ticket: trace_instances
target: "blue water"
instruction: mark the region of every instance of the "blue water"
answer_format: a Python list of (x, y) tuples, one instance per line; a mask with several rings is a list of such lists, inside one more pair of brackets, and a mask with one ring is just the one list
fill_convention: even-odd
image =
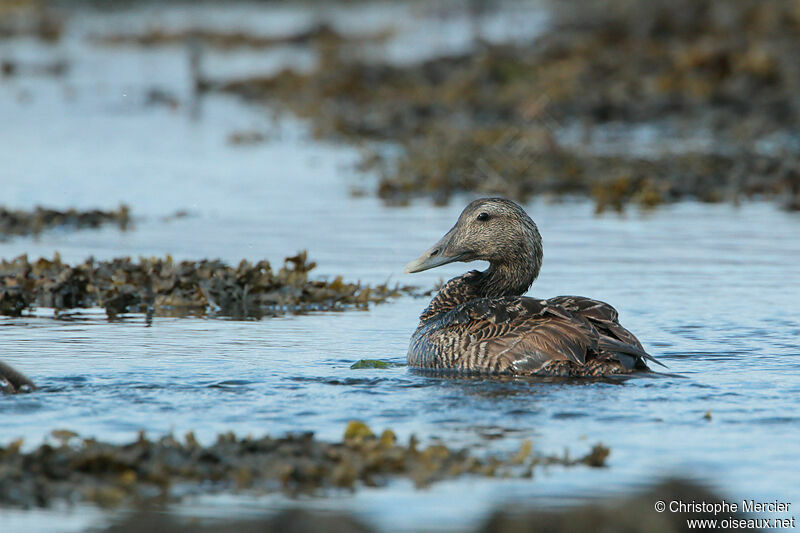
[[(595, 216), (588, 201), (549, 203), (536, 198), (526, 206), (545, 238), (545, 263), (531, 295), (579, 294), (605, 300), (619, 309), (622, 323), (638, 335), (648, 350), (669, 366), (669, 376), (577, 383), (440, 379), (416, 375), (401, 367), (382, 370), (350, 370), (351, 363), (364, 357), (403, 363), (408, 340), (426, 300), (408, 297), (364, 311), (322, 313), (246, 322), (160, 317), (147, 329), (141, 316), (110, 324), (101, 310), (88, 310), (61, 321), (46, 310), (21, 318), (0, 318), (4, 360), (27, 372), (43, 389), (34, 394), (0, 398), (0, 445), (22, 437), (29, 448), (45, 441), (52, 430), (64, 428), (105, 440), (125, 443), (142, 428), (154, 436), (191, 430), (208, 443), (221, 431), (258, 435), (310, 429), (323, 439), (339, 439), (347, 421), (357, 417), (379, 430), (391, 426), (403, 440), (412, 435), (486, 453), (511, 452), (529, 437), (540, 451), (584, 453), (597, 441), (612, 448), (608, 469), (550, 468), (530, 480), (456, 479), (420, 491), (403, 482), (303, 501), (304, 506), (348, 509), (385, 531), (458, 529), (479, 519), (499, 503), (562, 504), (628, 491), (663, 476), (682, 475), (707, 481), (733, 497), (800, 502), (797, 472), (800, 382), (800, 216), (757, 201), (737, 207), (686, 202), (647, 213)], [(427, 288), (477, 265), (453, 265), (412, 276), (401, 275), (402, 268), (449, 229), (469, 197), (442, 209), (422, 200), (402, 209), (386, 207), (371, 197), (352, 199), (357, 148), (311, 141), (306, 124), (222, 96), (204, 99), (199, 119), (191, 119), (185, 51), (179, 47), (151, 50), (94, 48), (85, 36), (143, 14), (88, 15), (73, 22), (61, 46), (48, 47), (26, 40), (0, 42), (0, 53), (38, 60), (64, 56), (73, 63), (66, 78), (19, 77), (0, 83), (0, 175), (4, 205), (112, 208), (127, 202), (136, 218), (134, 230), (60, 231), (0, 243), (0, 257), (60, 255), (65, 260), (170, 254), (176, 258), (268, 259), (275, 262), (304, 248), (319, 265), (317, 274), (375, 283), (391, 280)], [(109, 515), (82, 506), (55, 510), (0, 510), (8, 531), (75, 531), (105, 522)], [(282, 495), (190, 497), (177, 510), (188, 516), (223, 516), (232, 512), (254, 514), (290, 504)], [(183, 104), (177, 109), (145, 105), (147, 91), (156, 86), (172, 91)], [(252, 128), (268, 134), (268, 142), (244, 147), (226, 143), (229, 132)], [(259, 58), (265, 69), (304, 59), (304, 50), (286, 50)], [(209, 65), (253, 65), (246, 57), (228, 60), (212, 54)], [(304, 19), (287, 7), (279, 21)], [(186, 218), (164, 219), (180, 209), (190, 212)]]

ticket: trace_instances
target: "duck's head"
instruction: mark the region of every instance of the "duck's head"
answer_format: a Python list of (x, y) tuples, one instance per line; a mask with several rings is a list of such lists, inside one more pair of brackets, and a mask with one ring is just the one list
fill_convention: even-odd
[(542, 253), (542, 244), (541, 237), (535, 224), (522, 208), (514, 202), (501, 198), (482, 198), (472, 202), (461, 213), (456, 224), (432, 247), (405, 267), (405, 273), (419, 272), (457, 261), (468, 262), (479, 260), (488, 261), (494, 270), (508, 268), (529, 271), (532, 276), (531, 282), (535, 279), (541, 265)]

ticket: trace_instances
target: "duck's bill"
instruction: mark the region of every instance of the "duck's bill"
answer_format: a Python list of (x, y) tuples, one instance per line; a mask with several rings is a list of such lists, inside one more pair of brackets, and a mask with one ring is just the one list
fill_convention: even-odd
[(454, 237), (456, 230), (456, 226), (446, 234), (432, 247), (425, 252), (417, 259), (409, 263), (404, 270), (405, 273), (414, 273), (423, 271), (454, 262), (459, 261), (470, 261), (473, 254), (469, 251), (458, 245), (453, 242)]
[(423, 271), (454, 262), (458, 261), (463, 257), (462, 255), (454, 256), (446, 256), (441, 254), (435, 246), (417, 259), (407, 264), (404, 270), (404, 273), (414, 273)]

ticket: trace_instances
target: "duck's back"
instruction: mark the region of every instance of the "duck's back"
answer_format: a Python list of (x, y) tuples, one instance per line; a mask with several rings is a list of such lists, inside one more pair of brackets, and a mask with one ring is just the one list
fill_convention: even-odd
[(562, 296), (546, 300), (517, 296), (497, 298), (476, 298), (454, 306), (438, 305), (436, 298), (421, 318), (420, 324), (412, 337), (408, 355), (408, 364), (415, 368), (477, 373), (524, 375), (602, 375), (627, 372), (637, 368), (647, 369), (644, 359), (650, 359), (635, 336), (619, 324), (616, 310), (608, 304), (584, 297)]

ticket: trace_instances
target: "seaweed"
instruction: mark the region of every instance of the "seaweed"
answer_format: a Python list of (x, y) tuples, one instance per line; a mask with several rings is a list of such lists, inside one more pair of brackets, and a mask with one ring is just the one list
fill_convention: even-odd
[(155, 27), (139, 33), (118, 33), (91, 36), (91, 40), (96, 44), (112, 46), (130, 45), (148, 47), (171, 45), (192, 42), (219, 49), (246, 48), (262, 49), (282, 45), (321, 45), (334, 46), (346, 43), (379, 42), (389, 36), (387, 32), (355, 38), (347, 38), (327, 24), (316, 24), (306, 29), (283, 36), (261, 36), (241, 31), (219, 31), (197, 28), (182, 30), (172, 30)]
[(368, 359), (361, 359), (350, 366), (351, 369), (386, 369), (394, 367), (399, 365), (390, 362), (378, 360)]
[(128, 229), (131, 223), (130, 208), (123, 203), (117, 210), (79, 210), (75, 209), (61, 210), (37, 206), (31, 211), (10, 209), (0, 206), (0, 242), (13, 236), (37, 235), (46, 230), (57, 227), (67, 227), (75, 229), (95, 229), (107, 224), (115, 224), (122, 230)]
[[(778, 135), (797, 140), (795, 125), (800, 117), (800, 71), (796, 69), (795, 52), (800, 41), (800, 16), (792, 2), (741, 0), (731, 2), (618, 0), (580, 4), (570, 1), (554, 4), (555, 19), (551, 30), (529, 43), (496, 45), (480, 42), (469, 52), (408, 65), (357, 61), (336, 46), (328, 49), (315, 70), (301, 73), (288, 69), (273, 75), (230, 80), (204, 80), (200, 85), (205, 90), (229, 92), (255, 102), (278, 104), (311, 121), (316, 135), (356, 143), (373, 142), (359, 168), (378, 174), (377, 194), (389, 203), (401, 204), (422, 195), (444, 204), (455, 193), (501, 194), (522, 201), (534, 195), (580, 195), (594, 198), (598, 211), (634, 203), (647, 208), (691, 197), (711, 203), (763, 196), (776, 199), (792, 210), (798, 203), (800, 155), (790, 141), (766, 150), (757, 145)], [(676, 149), (647, 156), (625, 153), (596, 153), (587, 142), (569, 140), (564, 131), (577, 128), (588, 139), (606, 125), (660, 124), (674, 140), (688, 132), (702, 132), (713, 140), (711, 147), (686, 152)], [(381, 149), (386, 141), (399, 145), (399, 154)]]
[(319, 493), (326, 490), (381, 486), (397, 478), (411, 479), (420, 488), (442, 480), (468, 475), (485, 477), (506, 476), (529, 478), (533, 469), (546, 465), (599, 467), (604, 465), (608, 450), (601, 447), (578, 459), (534, 452), (529, 441), (523, 443), (521, 452), (504, 455), (477, 456), (466, 449), (454, 449), (441, 444), (421, 446), (413, 435), (407, 444), (399, 443), (394, 433), (387, 429), (378, 436), (363, 422), (354, 421), (347, 425), (342, 442), (319, 441), (310, 433), (291, 434), (283, 437), (238, 438), (232, 434), (220, 434), (213, 445), (202, 446), (190, 432), (182, 442), (169, 435), (152, 441), (142, 433), (136, 441), (121, 445), (80, 438), (70, 430), (53, 432), (54, 443), (46, 443), (28, 452), (21, 451), (21, 440), (0, 449), (0, 504), (18, 507), (37, 507), (83, 500), (108, 508), (128, 503), (176, 501), (189, 487), (194, 492), (239, 492), (244, 490), (265, 493), (281, 491), (291, 496)]
[(54, 12), (43, 7), (37, 2), (27, 6), (23, 3), (16, 6), (11, 1), (10, 5), (0, 4), (0, 40), (24, 37), (34, 37), (46, 43), (51, 44), (58, 42), (63, 34), (64, 20)]
[(384, 284), (371, 286), (344, 281), (340, 275), (329, 281), (309, 279), (309, 273), (317, 264), (308, 260), (306, 252), (302, 251), (295, 256), (288, 257), (276, 272), (266, 260), (253, 263), (243, 260), (235, 267), (218, 260), (185, 261), (177, 262), (170, 258), (141, 258), (136, 262), (127, 257), (104, 261), (87, 260), (82, 264), (71, 265), (63, 263), (57, 254), (52, 260), (41, 258), (31, 263), (26, 256), (0, 262), (0, 314), (18, 316), (31, 307), (53, 308), (58, 312), (72, 309), (98, 306), (104, 308), (110, 321), (125, 313), (145, 313), (150, 321), (151, 316), (221, 316), (243, 319), (298, 313), (356, 308), (365, 309), (371, 304), (381, 303), (404, 294), (414, 294), (414, 287)]

